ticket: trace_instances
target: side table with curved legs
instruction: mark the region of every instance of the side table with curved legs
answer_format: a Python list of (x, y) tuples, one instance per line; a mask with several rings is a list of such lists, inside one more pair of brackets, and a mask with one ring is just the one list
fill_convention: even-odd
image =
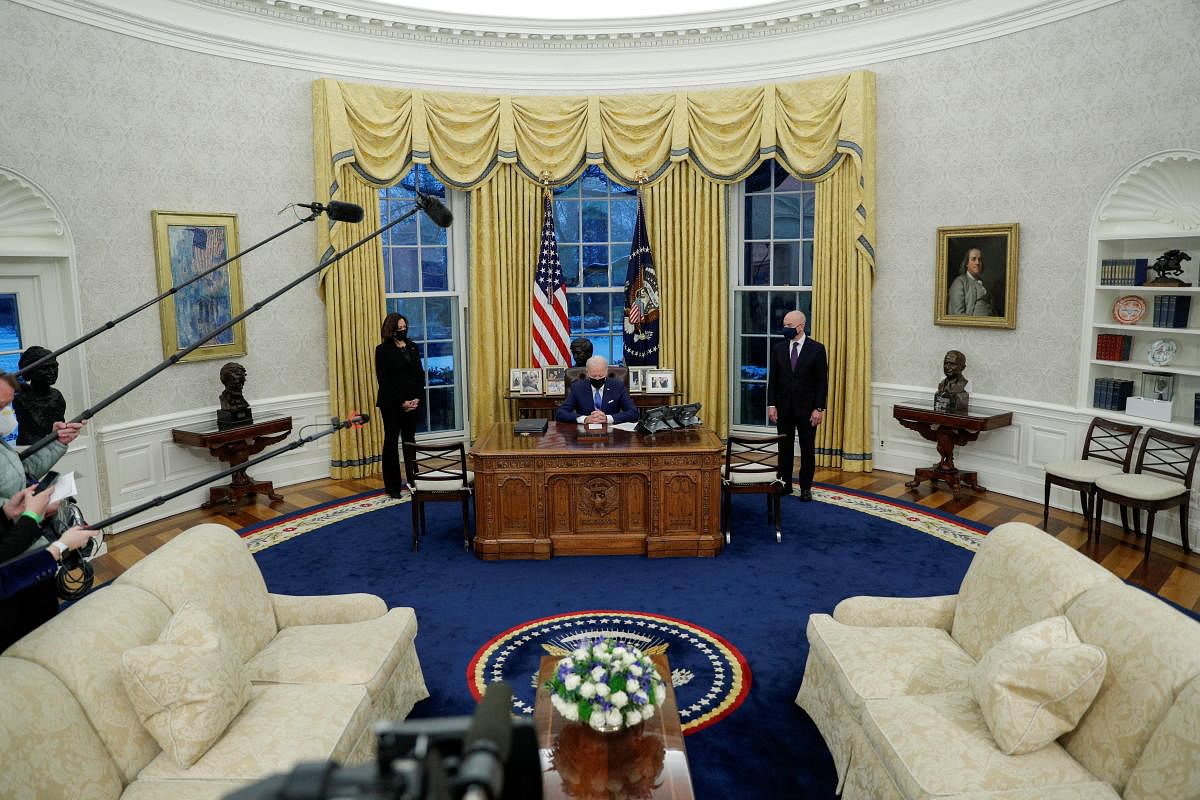
[(902, 426), (915, 431), (927, 440), (935, 442), (941, 461), (927, 468), (917, 468), (913, 480), (906, 483), (906, 487), (915, 490), (925, 481), (935, 484), (939, 480), (947, 484), (957, 498), (961, 486), (981, 492), (987, 492), (978, 482), (976, 471), (959, 471), (953, 460), (954, 448), (977, 440), (980, 433), (1011, 425), (1012, 412), (990, 409), (964, 413), (950, 413), (932, 410), (932, 406), (894, 405), (893, 416)]
[[(290, 434), (292, 427), (292, 417), (277, 417), (233, 428), (219, 429), (215, 421), (207, 424), (171, 430), (173, 441), (180, 444), (207, 449), (211, 455), (232, 466), (242, 464), (271, 445), (280, 442)], [(201, 508), (209, 508), (221, 503), (227, 503), (231, 511), (236, 512), (242, 498), (259, 494), (267, 495), (272, 503), (280, 501), (284, 498), (275, 492), (271, 481), (253, 481), (244, 470), (234, 472), (230, 485), (210, 487), (208, 500)]]

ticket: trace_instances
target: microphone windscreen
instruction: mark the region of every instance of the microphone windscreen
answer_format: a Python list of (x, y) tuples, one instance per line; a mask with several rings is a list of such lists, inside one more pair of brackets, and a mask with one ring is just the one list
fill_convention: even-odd
[(330, 220), (340, 222), (357, 223), (362, 221), (364, 217), (364, 211), (362, 207), (357, 204), (333, 200), (326, 206), (326, 211)]
[(511, 707), (512, 701), (512, 689), (506, 682), (498, 682), (489, 685), (474, 714), (467, 732), (463, 740), (463, 754), (468, 754), (476, 747), (485, 742), (489, 742), (501, 762), (506, 761), (511, 747), (512, 731)]
[(370, 417), (369, 413), (365, 412), (358, 412), (356, 415), (358, 425), (364, 425), (370, 421)]
[(453, 218), (452, 214), (448, 208), (437, 198), (419, 193), (417, 193), (417, 204), (435, 225), (442, 228), (448, 227), (452, 224)]

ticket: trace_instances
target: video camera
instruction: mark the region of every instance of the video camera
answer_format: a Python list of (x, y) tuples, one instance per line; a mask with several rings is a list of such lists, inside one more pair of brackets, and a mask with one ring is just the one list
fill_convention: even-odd
[(541, 768), (536, 734), (531, 720), (511, 718), (512, 689), (505, 682), (490, 684), (473, 716), (376, 723), (377, 763), (345, 768), (334, 762), (307, 762), (297, 765), (290, 773), (271, 777), (227, 795), (225, 800), (333, 800), (542, 800)]

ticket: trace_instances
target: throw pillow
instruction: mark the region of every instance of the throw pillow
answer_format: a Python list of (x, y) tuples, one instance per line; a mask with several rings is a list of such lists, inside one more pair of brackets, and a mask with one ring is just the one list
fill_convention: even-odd
[(122, 654), (122, 677), (127, 692), (142, 723), (166, 753), (182, 768), (190, 767), (213, 745), (249, 700), (251, 686), (245, 667), (228, 643), (222, 640), (211, 617), (195, 603), (184, 603), (168, 622), (156, 643), (132, 648)]
[(985, 653), (970, 675), (969, 687), (1000, 750), (1008, 755), (1026, 754), (1042, 748), (1076, 726), (1098, 693), (1106, 671), (1106, 654), (1101, 648), (1080, 642), (1069, 620), (1061, 615), (1037, 622), (1008, 635)]

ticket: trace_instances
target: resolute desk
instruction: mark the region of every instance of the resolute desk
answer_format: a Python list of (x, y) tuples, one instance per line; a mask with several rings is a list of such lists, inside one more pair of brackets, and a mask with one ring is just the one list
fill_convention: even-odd
[(720, 473), (724, 448), (715, 433), (704, 427), (646, 435), (613, 429), (604, 437), (579, 439), (576, 424), (551, 422), (545, 434), (517, 435), (511, 422), (495, 423), (472, 448), (476, 509), (475, 555), (485, 560), (546, 559), (554, 555), (717, 556), (723, 544), (720, 528)]

